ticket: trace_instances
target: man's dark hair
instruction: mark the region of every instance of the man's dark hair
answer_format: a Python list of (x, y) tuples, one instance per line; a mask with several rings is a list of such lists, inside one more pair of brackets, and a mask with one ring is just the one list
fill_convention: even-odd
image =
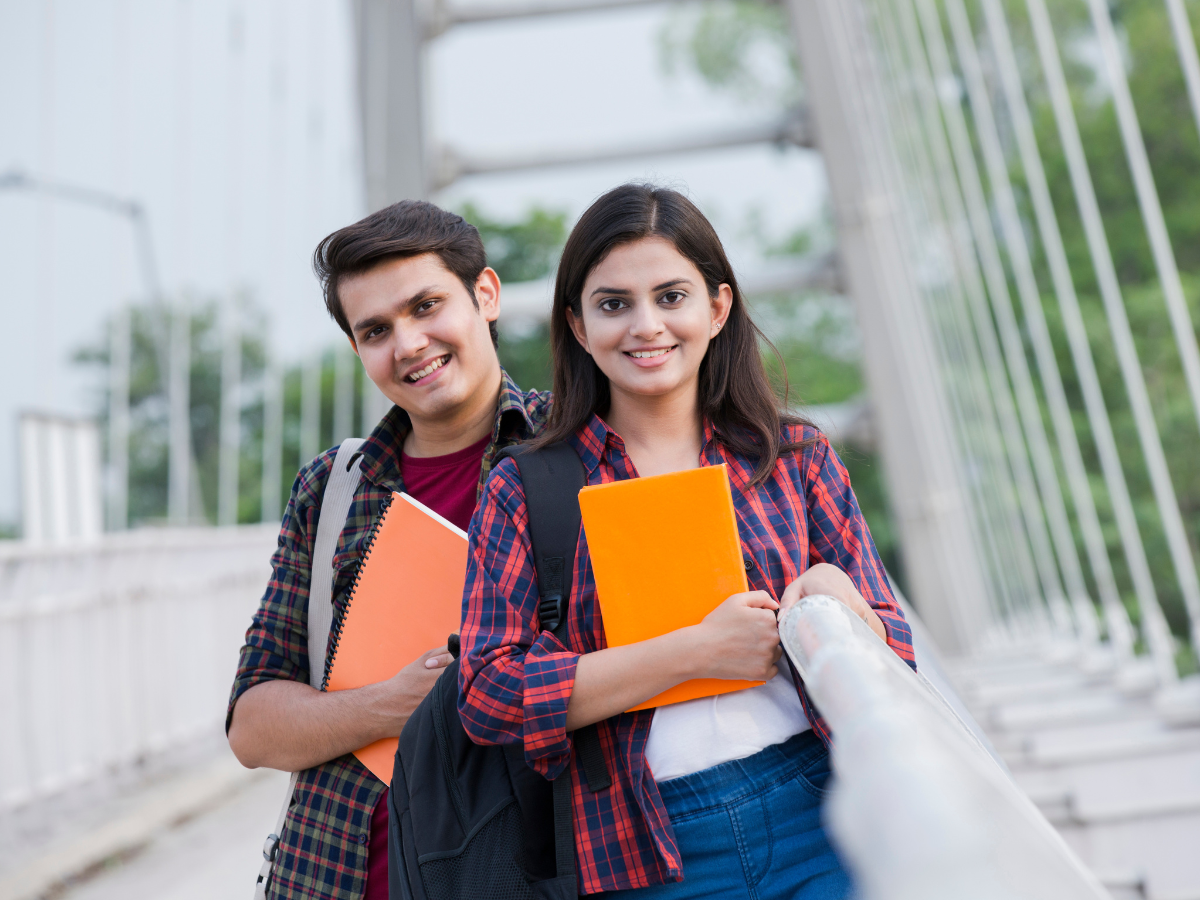
[[(336, 231), (324, 238), (314, 251), (313, 266), (322, 286), (326, 307), (331, 316), (348, 336), (354, 337), (338, 292), (341, 279), (364, 273), (384, 261), (433, 253), (464, 284), (477, 310), (479, 306), (474, 287), (479, 275), (487, 265), (485, 249), (477, 229), (460, 216), (424, 201), (403, 200)], [(488, 323), (493, 345), (498, 346), (498, 327), (494, 321)]]

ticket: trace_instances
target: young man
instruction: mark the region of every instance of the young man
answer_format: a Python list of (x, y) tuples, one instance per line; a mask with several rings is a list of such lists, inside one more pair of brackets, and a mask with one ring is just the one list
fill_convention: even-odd
[[(460, 217), (423, 202), (403, 201), (328, 236), (317, 248), (314, 261), (329, 312), (347, 334), (369, 377), (395, 405), (362, 445), (361, 478), (334, 556), (334, 615), (344, 606), (370, 525), (393, 490), (404, 490), (465, 530), (499, 448), (539, 431), (548, 411), (549, 394), (520, 391), (500, 367), (495, 344), (501, 289), (476, 229)], [(396, 736), (450, 659), (445, 647), (432, 649), (389, 680), (355, 690), (325, 693), (310, 687), (306, 612), (313, 552), (322, 496), (337, 451), (334, 447), (302, 469), (295, 482), (272, 563), (273, 576), (246, 636), (229, 704), (226, 729), (232, 749), (243, 765), (301, 772), (275, 856), (269, 897), (331, 900), (387, 900), (387, 788), (350, 753), (378, 739)]]

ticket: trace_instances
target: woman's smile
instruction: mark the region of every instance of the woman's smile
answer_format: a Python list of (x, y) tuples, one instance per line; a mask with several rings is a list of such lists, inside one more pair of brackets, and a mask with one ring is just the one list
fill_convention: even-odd
[(678, 343), (663, 347), (651, 348), (642, 348), (630, 351), (623, 351), (624, 355), (641, 368), (651, 368), (663, 365), (674, 355), (674, 351), (678, 349)]

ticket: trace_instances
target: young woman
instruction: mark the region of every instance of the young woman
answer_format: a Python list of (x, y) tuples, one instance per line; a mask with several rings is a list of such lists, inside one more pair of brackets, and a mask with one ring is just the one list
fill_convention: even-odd
[[(829, 733), (780, 653), (776, 612), (808, 594), (828, 594), (846, 603), (911, 664), (911, 639), (840, 461), (820, 431), (781, 412), (760, 358), (761, 335), (750, 320), (726, 254), (712, 226), (692, 203), (675, 191), (628, 184), (601, 197), (584, 214), (568, 239), (558, 273), (551, 320), (555, 405), (540, 444), (566, 441), (580, 453), (589, 485), (724, 463), (729, 471), (751, 591), (730, 597), (699, 624), (633, 645), (607, 648), (584, 533), (580, 535), (571, 590), (567, 647), (539, 626), (537, 590), (520, 475), (510, 459), (493, 471), (471, 526), (459, 706), (465, 728), (477, 743), (523, 743), (529, 764), (550, 779), (574, 773), (574, 820), (581, 894), (635, 890), (633, 898), (840, 898), (850, 894), (850, 882), (821, 828), (820, 807), (827, 780)], [(760, 687), (632, 714), (624, 711), (683, 681), (703, 677), (767, 681)], [(613, 786), (592, 794), (572, 750), (572, 730), (597, 722)]]

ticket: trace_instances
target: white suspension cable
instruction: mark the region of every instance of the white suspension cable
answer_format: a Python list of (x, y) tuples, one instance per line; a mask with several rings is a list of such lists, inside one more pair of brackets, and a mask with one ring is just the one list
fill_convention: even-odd
[[(1094, 508), (1071, 413), (1046, 321), (1029, 251), (998, 130), (973, 35), (962, 0), (946, 0), (950, 23), (972, 106), (977, 131), (1015, 281), (1057, 441), (1076, 511), (1081, 518)], [(1097, 634), (1094, 608), (1088, 594), (1052, 457), (1036, 460), (1036, 454), (1050, 450), (1035, 441), (1034, 452), (1051, 531), (1081, 636)]]
[(1200, 130), (1200, 59), (1192, 27), (1183, 0), (1165, 0), (1169, 16), (1173, 36), (1179, 56), (1196, 125)]
[[(1026, 530), (1012, 502), (1016, 489), (1005, 452), (1023, 455), (1025, 451), (1016, 420), (989, 318), (986, 326), (992, 349), (991, 363), (999, 363), (999, 379), (990, 386), (1000, 394), (993, 398), (985, 371), (996, 377), (996, 365), (984, 369), (962, 306), (963, 294), (951, 289), (949, 309), (958, 333), (959, 343), (967, 354), (974, 377), (975, 402), (982, 418), (991, 462), (990, 480), (998, 515), (1005, 519), (1002, 532), (1009, 536), (1008, 547), (1012, 563), (1023, 581), (1022, 591), (1014, 592), (1010, 582), (1006, 588), (1013, 596), (1008, 605), (1010, 612), (1018, 604), (1027, 604), (1038, 592)], [(927, 193), (934, 193), (929, 185), (936, 185), (941, 200), (928, 203), (932, 207), (943, 206), (943, 217), (940, 227), (946, 234), (958, 276), (958, 288), (964, 293), (974, 293), (974, 297), (985, 309), (986, 303), (971, 251), (963, 245), (961, 228), (956, 225), (962, 222), (961, 200), (955, 215), (950, 181), (930, 173), (926, 164), (921, 169)], [(939, 149), (936, 132), (931, 131), (930, 111), (936, 120), (937, 110), (927, 66), (923, 61), (915, 26), (909, 14), (906, 29), (880, 28), (881, 42), (885, 44), (892, 30), (904, 30), (913, 66), (905, 69), (918, 73), (916, 91), (921, 98), (927, 136), (932, 147), (934, 169), (939, 172), (951, 171), (943, 140)], [(915, 123), (923, 118), (909, 111), (901, 120)], [(894, 66), (891, 82), (900, 82), (899, 66)], [(997, 406), (1003, 406), (1006, 414), (997, 415)], [(999, 577), (1007, 581), (1007, 572), (1002, 569)]]
[[(1117, 278), (1049, 15), (1043, 0), (1026, 0), (1036, 43), (1075, 195), (1140, 441), (1165, 530), (1182, 530), (1182, 522)], [(1147, 644), (1163, 679), (1174, 679), (1173, 643), (1157, 598), (1157, 594), (1138, 531), (1136, 517), (1128, 494), (1118, 491), (1110, 496), (1130, 568)], [(1106, 459), (1107, 449), (1098, 441), (1103, 464), (1117, 470), (1120, 460)]]
[[(1032, 202), (1088, 416), (1101, 461), (1102, 470), (1110, 495), (1121, 494), (1130, 506), (1127, 487), (1062, 239), (1026, 100), (1005, 14), (998, 0), (982, 0), (986, 21)], [(1090, 562), (1109, 627), (1110, 639), (1120, 658), (1128, 656), (1133, 648), (1129, 622), (1120, 599), (1090, 487), (1075, 443), (1072, 463), (1065, 465)], [(1145, 557), (1140, 534), (1135, 528), (1130, 536), (1137, 546), (1129, 552)], [(1038, 326), (1045, 333), (1044, 316)]]
[[(993, 561), (995, 574), (989, 585), (989, 605), (995, 617), (1000, 618), (1003, 607), (993, 588), (999, 581), (1003, 570), (992, 530), (989, 526), (989, 501), (974, 464), (990, 447), (982, 432), (978, 383), (954, 316), (953, 287), (940, 272), (931, 272), (923, 279), (926, 301), (939, 354), (959, 446), (961, 471), (972, 501), (973, 523), (978, 532), (976, 541)], [(903, 75), (906, 70), (901, 50), (894, 46), (892, 28), (882, 27), (877, 32), (883, 51), (882, 58), (889, 75), (881, 85), (891, 94), (891, 104), (902, 113), (896, 117), (896, 130), (908, 167), (916, 173), (917, 189), (903, 207), (913, 235), (926, 235), (923, 249), (935, 260), (917, 268), (926, 270), (943, 268), (937, 262), (937, 239), (941, 230), (932, 212), (936, 204), (930, 202), (932, 178), (918, 136), (913, 134), (911, 109)]]
[[(1006, 459), (1001, 462), (1001, 481), (1008, 484), (1007, 497), (1016, 495), (1024, 500), (1024, 509), (1036, 519), (1040, 514), (1026, 450), (992, 320), (987, 310), (987, 301), (976, 258), (970, 244), (962, 198), (952, 177), (953, 165), (941, 127), (937, 104), (937, 91), (911, 10), (906, 8), (903, 27), (915, 69), (923, 82), (920, 86), (926, 135), (936, 171), (945, 174), (932, 179), (938, 185), (963, 293), (974, 332), (982, 362), (990, 390), (987, 405), (996, 437), (995, 446), (1003, 449)], [(1019, 566), (1023, 569), (1026, 603), (1036, 592), (1029, 530), (1016, 515), (1009, 499), (1009, 525)]]
[[(1007, 282), (964, 116), (957, 100), (941, 94), (943, 112), (952, 153), (970, 224), (999, 331), (1000, 340), (1032, 464), (1019, 453), (1010, 454), (1035, 557), (1048, 605), (1061, 629), (1071, 618), (1050, 550), (1050, 538), (1039, 507), (1032, 469), (1037, 473), (1037, 483), (1043, 487), (1041, 503), (1049, 504), (1058, 486), (1039, 405), (1013, 310)], [(926, 5), (918, 5), (926, 42), (936, 81), (947, 84), (953, 79), (949, 54), (939, 20)], [(980, 310), (976, 321), (986, 346), (986, 323), (992, 318)]]

